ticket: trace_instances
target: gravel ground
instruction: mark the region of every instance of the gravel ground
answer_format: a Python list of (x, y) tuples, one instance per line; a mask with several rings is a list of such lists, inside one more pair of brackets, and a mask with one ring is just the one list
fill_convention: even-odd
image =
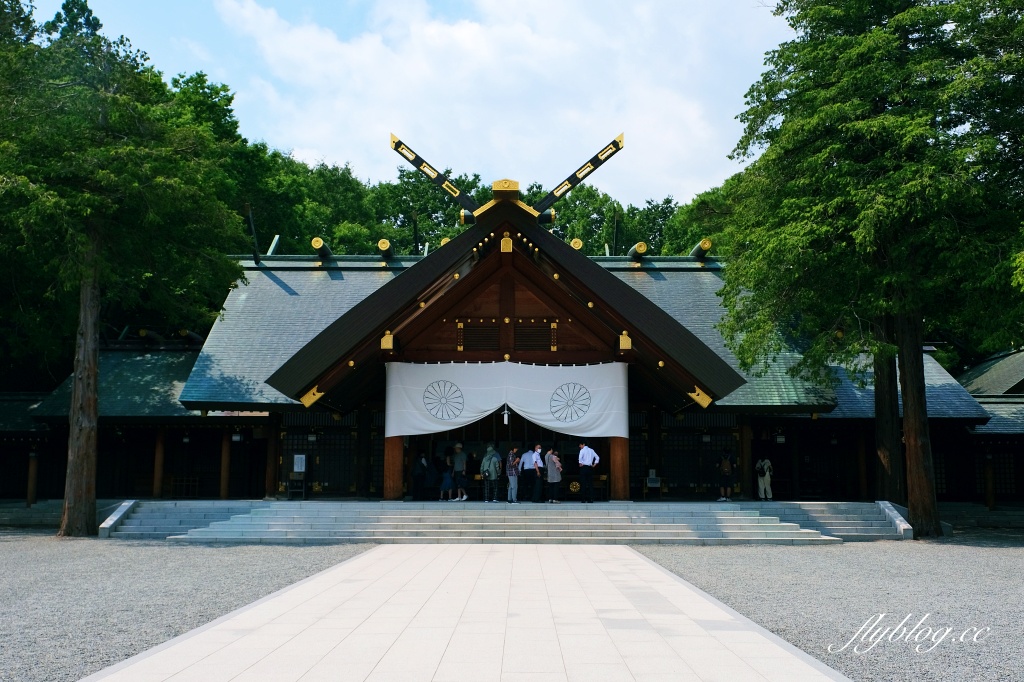
[(0, 530), (0, 681), (73, 681), (128, 658), (373, 547), (369, 544), (321, 546), (196, 546), (154, 542), (55, 538), (52, 531)]
[[(854, 680), (1024, 680), (1024, 578), (1024, 531), (972, 530), (934, 541), (854, 543), (821, 547), (753, 546), (715, 547), (639, 546), (635, 549)], [(212, 546), (54, 538), (51, 531), (0, 530), (0, 680), (75, 680), (136, 654), (366, 550), (373, 545), (299, 546)], [(925, 639), (910, 643), (885, 631), (910, 616), (904, 626), (910, 630), (927, 614), (917, 631), (950, 632), (937, 644)], [(868, 622), (872, 633), (880, 626), (883, 635), (875, 646), (863, 626)], [(972, 628), (988, 628), (974, 642)]]
[[(813, 547), (767, 546), (705, 547), (639, 546), (635, 549), (779, 636), (858, 682), (903, 680), (1024, 681), (1024, 530), (969, 530), (936, 540), (872, 542)], [(927, 615), (914, 637), (931, 626), (933, 638), (907, 642), (906, 634)], [(975, 643), (973, 628), (986, 628)], [(903, 631), (897, 626), (909, 615)]]

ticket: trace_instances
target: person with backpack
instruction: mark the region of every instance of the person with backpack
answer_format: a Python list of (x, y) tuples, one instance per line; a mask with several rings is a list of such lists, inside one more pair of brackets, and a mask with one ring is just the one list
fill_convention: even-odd
[(720, 477), (720, 496), (717, 501), (731, 501), (731, 494), (734, 483), (734, 475), (736, 468), (736, 460), (731, 451), (727, 450), (722, 452), (718, 465)]
[(517, 493), (518, 489), (519, 471), (521, 460), (518, 454), (519, 447), (518, 444), (513, 444), (507, 456), (506, 463), (506, 474), (508, 478), (508, 504), (518, 504)]
[(763, 457), (755, 463), (755, 470), (758, 480), (758, 496), (761, 501), (772, 501), (771, 477), (773, 470), (770, 460), (766, 457)]
[(486, 452), (480, 463), (480, 473), (484, 483), (484, 488), (483, 501), (488, 502), (498, 502), (498, 488), (500, 480), (501, 460), (500, 456), (494, 448), (492, 443), (488, 443), (486, 447)]

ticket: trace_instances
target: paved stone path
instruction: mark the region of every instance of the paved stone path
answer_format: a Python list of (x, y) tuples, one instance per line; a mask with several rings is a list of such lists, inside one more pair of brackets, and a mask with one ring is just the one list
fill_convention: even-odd
[(89, 678), (137, 682), (241, 680), (373, 680), (485, 682), (540, 681), (779, 681), (844, 680), (848, 679), (625, 546), (585, 545), (383, 545)]

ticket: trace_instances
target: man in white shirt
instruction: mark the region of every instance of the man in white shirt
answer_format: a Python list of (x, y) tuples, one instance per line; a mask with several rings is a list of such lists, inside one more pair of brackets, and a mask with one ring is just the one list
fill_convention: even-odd
[(533, 450), (532, 458), (533, 458), (534, 477), (532, 495), (532, 502), (537, 503), (541, 503), (542, 490), (544, 477), (544, 457), (542, 453), (542, 445), (536, 444)]
[(579, 471), (580, 469), (581, 501), (584, 503), (592, 503), (594, 495), (593, 492), (593, 471), (600, 459), (596, 452), (587, 445), (585, 441), (580, 441), (579, 446)]
[(520, 482), (519, 489), (523, 492), (524, 502), (527, 497), (532, 498), (534, 481), (536, 480), (536, 475), (537, 471), (534, 460), (534, 449), (526, 449), (522, 454), (519, 465), (520, 475)]

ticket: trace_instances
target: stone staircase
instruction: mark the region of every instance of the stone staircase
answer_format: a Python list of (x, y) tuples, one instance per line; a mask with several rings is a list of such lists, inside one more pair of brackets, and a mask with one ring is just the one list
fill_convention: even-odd
[[(0, 526), (13, 527), (58, 528), (63, 514), (63, 499), (39, 501), (31, 507), (26, 506), (24, 500), (14, 501), (0, 501)], [(97, 523), (102, 522), (120, 504), (120, 500), (110, 500), (102, 499), (96, 501)]]
[(984, 504), (970, 503), (950, 503), (944, 502), (939, 504), (940, 519), (957, 527), (1008, 528), (1024, 528), (1024, 506), (1010, 507), (1000, 507), (990, 510)]
[(208, 527), (212, 523), (228, 520), (237, 515), (244, 515), (260, 507), (269, 506), (271, 502), (235, 500), (226, 501), (206, 500), (140, 500), (119, 524), (110, 533), (110, 537), (122, 539), (165, 539), (170, 536), (182, 535), (193, 529)]
[(525, 543), (648, 544), (653, 543), (707, 545), (748, 544), (828, 544), (842, 541), (753, 510), (747, 510), (734, 503), (639, 504), (624, 502), (550, 505), (471, 502), (461, 503), (344, 502), (293, 502), (254, 503), (252, 510), (167, 538), (176, 542), (311, 544), (358, 542), (391, 543)]
[(877, 503), (871, 502), (800, 502), (778, 501), (776, 502), (742, 502), (737, 504), (744, 510), (756, 510), (763, 514), (778, 517), (780, 521), (798, 524), (802, 528), (817, 530), (824, 535), (840, 538), (844, 541), (902, 540), (903, 535)]

